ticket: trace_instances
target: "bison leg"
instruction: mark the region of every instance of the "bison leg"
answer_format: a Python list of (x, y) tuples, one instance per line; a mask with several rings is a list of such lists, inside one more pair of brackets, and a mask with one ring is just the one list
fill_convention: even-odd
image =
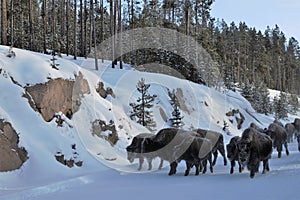
[(281, 154), (282, 150), (282, 144), (281, 144), (277, 146), (278, 158), (281, 158), (282, 152)]
[(142, 168), (143, 162), (144, 162), (144, 158), (142, 157), (140, 157), (139, 160), (139, 165), (138, 170), (139, 172)]
[(205, 174), (207, 170), (207, 160), (205, 159), (201, 161), (203, 168), (202, 173)]
[(227, 164), (227, 158), (226, 158), (224, 146), (223, 145), (217, 149), (219, 150), (219, 151), (223, 157), (224, 162), (224, 166), (228, 165)]
[(213, 173), (213, 170), (212, 157), (210, 153), (210, 157), (209, 155), (207, 160), (206, 161), (207, 164), (207, 161), (208, 160), (210, 167), (210, 172)]
[[(186, 170), (184, 176), (188, 176), (191, 168), (192, 166), (192, 164), (190, 162), (186, 161)], [(196, 165), (195, 164), (195, 166), (196, 166)]]
[(250, 174), (250, 178), (254, 178), (255, 174), (255, 169), (251, 169)]
[(263, 174), (267, 171), (269, 170), (267, 170), (268, 166), (267, 168), (268, 164), (268, 160), (263, 160), (263, 169), (262, 174)]
[(200, 163), (202, 162), (200, 162), (196, 164), (195, 165), (196, 170), (195, 175), (198, 176), (200, 172), (199, 167), (200, 169), (201, 164)]
[(284, 146), (286, 150), (286, 154), (288, 157), (289, 154), (287, 141), (286, 143), (285, 141)]
[(218, 155), (218, 151), (217, 150), (213, 153), (214, 157), (212, 164), (214, 166), (216, 163)]
[(244, 169), (242, 165), (241, 166), (240, 162), (238, 162), (239, 168), (239, 173), (243, 173), (242, 172)]
[(150, 158), (147, 158), (148, 164), (148, 170), (151, 170), (152, 168), (152, 160), (154, 159)]
[(168, 175), (171, 175), (169, 176), (176, 174), (176, 169), (178, 164), (176, 163), (178, 162), (172, 162), (170, 165), (170, 170)]
[(233, 159), (231, 162), (231, 165), (230, 174), (233, 174), (234, 170), (235, 162)]
[(161, 170), (163, 166), (163, 159), (161, 159), (160, 162), (158, 169)]

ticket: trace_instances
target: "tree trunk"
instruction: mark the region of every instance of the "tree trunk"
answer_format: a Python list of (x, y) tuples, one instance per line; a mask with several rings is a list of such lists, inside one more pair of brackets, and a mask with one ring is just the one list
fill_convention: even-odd
[(15, 1), (11, 0), (10, 5), (10, 12), (11, 14), (10, 21), (11, 37), (10, 45), (13, 46), (14, 44), (14, 5), (13, 7), (14, 2)]
[[(69, 18), (70, 14), (70, 0), (67, 0), (66, 3), (66, 54), (68, 57), (69, 53), (69, 33), (70, 35), (69, 30), (69, 22), (70, 18), (69, 20), (70, 16)], [(74, 20), (76, 21), (75, 18)]]
[(94, 43), (94, 52), (95, 64), (95, 68), (98, 72), (98, 54), (97, 45), (96, 28), (95, 24), (94, 9), (94, 2), (93, 0), (89, 0), (92, 2), (90, 2), (91, 6), (91, 31), (93, 40), (92, 40)]
[(34, 44), (34, 38), (33, 23), (33, 11), (32, 0), (29, 0), (29, 26), (30, 38), (30, 42), (29, 46), (30, 50), (33, 50)]
[(43, 51), (46, 55), (47, 51), (47, 44), (46, 40), (47, 36), (47, 17), (46, 12), (47, 14), (47, 8), (46, 10), (47, 5), (45, 4), (47, 4), (46, 0), (43, 0), (42, 8), (42, 12), (43, 26)]
[(81, 56), (85, 55), (84, 54), (84, 20), (83, 5), (83, 0), (80, 0), (80, 42)]
[(77, 5), (76, 0), (74, 2), (74, 25), (73, 29), (74, 27), (73, 33), (74, 39), (73, 43), (74, 42), (73, 46), (74, 48), (74, 58), (76, 61), (77, 57)]
[(185, 3), (185, 31), (186, 35), (189, 35), (189, 26), (190, 22), (189, 17), (189, 10), (190, 4), (189, 0), (186, 0)]
[(112, 55), (112, 58), (111, 56), (112, 62), (112, 68), (115, 68), (114, 61), (114, 47), (115, 49), (114, 44), (115, 41), (114, 36), (114, 1), (116, 0), (110, 0), (110, 25), (111, 39), (112, 53), (111, 51)]
[(120, 69), (123, 69), (122, 53), (122, 47), (123, 49), (122, 44), (122, 0), (119, 0), (119, 4), (118, 17), (118, 28), (120, 33), (119, 34), (120, 40), (119, 38), (119, 43), (120, 59)]
[(54, 51), (55, 52), (57, 47), (56, 46), (56, 36), (55, 38), (56, 31), (56, 27), (55, 12), (55, 0), (52, 0), (52, 10), (51, 14), (52, 28), (51, 26), (52, 30), (52, 51)]
[(60, 1), (59, 11), (60, 19), (58, 21), (60, 24), (60, 36), (59, 40), (60, 46), (60, 52), (64, 52), (64, 45), (65, 45), (64, 43), (66, 35), (65, 26), (66, 28), (66, 15), (65, 6), (66, 2), (65, 1), (67, 0), (60, 0), (59, 3)]
[[(101, 0), (101, 42), (105, 41), (104, 40), (104, 6), (103, 2), (104, 4), (103, 0)], [(101, 48), (102, 62), (103, 63), (104, 63), (103, 48)]]
[(87, 0), (84, 0), (84, 57), (87, 58), (87, 44), (88, 28), (87, 22), (88, 18), (87, 4)]
[(6, 0), (2, 0), (2, 16), (1, 27), (2, 43), (3, 45), (7, 45), (7, 25), (8, 27), (7, 20), (7, 13)]

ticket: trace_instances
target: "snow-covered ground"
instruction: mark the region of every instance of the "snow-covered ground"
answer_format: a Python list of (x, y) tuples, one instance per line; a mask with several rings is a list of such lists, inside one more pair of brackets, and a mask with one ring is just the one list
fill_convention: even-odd
[[(238, 135), (253, 122), (264, 128), (273, 121), (273, 117), (257, 114), (243, 97), (236, 93), (230, 92), (224, 92), (165, 75), (137, 71), (126, 65), (124, 70), (110, 68), (110, 62), (103, 63), (99, 60), (100, 67), (99, 71), (94, 71), (94, 60), (81, 58), (75, 61), (70, 57), (58, 58), (59, 70), (51, 69), (50, 64), (51, 56), (15, 49), (17, 58), (6, 58), (8, 47), (0, 46), (0, 67), (2, 71), (0, 75), (0, 117), (11, 123), (20, 136), (20, 145), (26, 147), (30, 157), (20, 169), (12, 172), (0, 173), (0, 199), (129, 199), (166, 199), (198, 198), (219, 199), (241, 198), (246, 199), (299, 199), (300, 195), (297, 189), (297, 184), (300, 177), (300, 154), (297, 149), (296, 141), (289, 145), (291, 155), (278, 159), (275, 150), (270, 163), (271, 172), (264, 174), (257, 174), (254, 179), (249, 179), (249, 172), (229, 174), (229, 166), (223, 166), (222, 159), (219, 158), (212, 174), (208, 173), (204, 175), (194, 176), (192, 171), (189, 177), (183, 177), (185, 165), (181, 162), (177, 174), (171, 177), (167, 175), (169, 169), (167, 165), (160, 171), (153, 170), (148, 173), (146, 163), (141, 173), (137, 172), (137, 162), (131, 164), (127, 161), (125, 148), (130, 142), (132, 137), (142, 132), (150, 132), (146, 129), (129, 119), (130, 108), (129, 103), (135, 102), (137, 95), (136, 84), (141, 78), (145, 78), (146, 82), (151, 84), (150, 93), (158, 95), (153, 108), (153, 113), (157, 126), (157, 131), (167, 125), (161, 114), (162, 110), (169, 118), (172, 111), (168, 96), (168, 90), (177, 90), (181, 96), (182, 108), (181, 112), (184, 116), (185, 129), (198, 127), (217, 131), (224, 134), (226, 144), (233, 135)], [(55, 122), (45, 122), (39, 113), (35, 112), (29, 105), (27, 99), (23, 98), (24, 86), (47, 82), (51, 78), (73, 79), (79, 70), (88, 81), (91, 90), (90, 94), (84, 96), (79, 110), (68, 123), (74, 128), (68, 126), (58, 127)], [(117, 128), (119, 140), (113, 148), (108, 142), (91, 134), (91, 122), (99, 118), (107, 122), (113, 120)], [(83, 166), (70, 169), (56, 161), (54, 155), (59, 151), (64, 153), (67, 158), (72, 156), (71, 144), (75, 144), (79, 155), (78, 159), (83, 160)], [(241, 130), (237, 129), (235, 117), (228, 117), (224, 114), (233, 109), (239, 109), (246, 119)], [(96, 87), (99, 81), (104, 82), (104, 87), (111, 87), (115, 94), (115, 98), (110, 97), (103, 99), (96, 92)], [(224, 121), (229, 125), (227, 132), (223, 132)], [(154, 161), (154, 169), (158, 167), (158, 160)], [(14, 84), (10, 77), (17, 81), (19, 85)], [(290, 121), (298, 116), (290, 116)]]

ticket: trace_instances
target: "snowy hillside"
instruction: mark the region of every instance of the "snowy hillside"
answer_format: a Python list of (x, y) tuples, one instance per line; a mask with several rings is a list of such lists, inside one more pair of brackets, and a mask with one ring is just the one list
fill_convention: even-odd
[[(8, 47), (0, 45), (0, 119), (10, 122), (20, 137), (20, 145), (26, 148), (29, 158), (20, 169), (10, 172), (0, 172), (0, 199), (64, 199), (68, 198), (77, 199), (125, 199), (129, 198), (138, 199), (142, 196), (145, 199), (163, 198), (180, 199), (188, 197), (223, 199), (235, 198), (238, 190), (243, 199), (275, 199), (299, 199), (300, 196), (296, 189), (300, 173), (300, 154), (297, 149), (296, 141), (290, 145), (291, 156), (284, 155), (282, 159), (277, 159), (275, 152), (270, 164), (271, 172), (264, 175), (259, 174), (254, 180), (250, 180), (248, 171), (238, 174), (229, 175), (229, 166), (223, 166), (219, 157), (214, 174), (183, 177), (184, 163), (182, 162), (176, 175), (172, 177), (167, 176), (169, 166), (165, 166), (163, 170), (157, 172), (158, 160), (154, 162), (154, 170), (150, 173), (146, 173), (146, 164), (141, 173), (137, 173), (137, 161), (131, 164), (127, 161), (125, 149), (135, 135), (150, 131), (130, 119), (129, 115), (131, 108), (129, 104), (135, 102), (138, 96), (136, 84), (143, 77), (146, 83), (151, 84), (149, 93), (157, 95), (153, 109), (153, 116), (156, 122), (156, 131), (169, 126), (165, 119), (171, 117), (172, 109), (169, 101), (168, 90), (175, 90), (180, 102), (180, 110), (183, 116), (184, 129), (200, 128), (218, 131), (224, 135), (226, 145), (232, 136), (238, 135), (253, 122), (262, 127), (268, 126), (274, 119), (255, 112), (249, 103), (239, 94), (232, 92), (226, 92), (162, 74), (140, 72), (126, 65), (123, 70), (110, 68), (110, 62), (99, 63), (99, 71), (94, 71), (94, 60), (81, 58), (75, 61), (70, 57), (58, 58), (59, 70), (51, 68), (50, 63), (51, 56), (40, 54), (18, 49), (14, 50), (17, 56), (13, 58), (6, 57)], [(42, 84), (55, 79), (74, 80), (81, 74), (87, 82), (90, 92), (82, 95), (79, 108), (70, 119), (63, 115), (64, 121), (60, 127), (54, 119), (49, 122), (44, 120), (42, 115), (31, 107), (27, 99), (23, 97), (26, 87)], [(105, 138), (110, 137), (105, 132), (101, 135), (93, 134), (93, 122), (100, 120), (106, 124), (113, 124), (117, 133), (117, 141), (113, 143)], [(54, 156), (59, 152), (64, 154), (65, 158), (83, 162), (82, 167), (76, 166), (70, 168), (58, 162)], [(100, 81), (104, 83), (104, 88), (112, 88), (113, 94), (105, 98), (101, 97), (96, 90)], [(238, 130), (237, 118), (244, 118), (243, 122)], [(234, 109), (240, 112), (229, 116)], [(298, 116), (290, 116), (291, 121)], [(229, 125), (224, 132), (224, 124)]]

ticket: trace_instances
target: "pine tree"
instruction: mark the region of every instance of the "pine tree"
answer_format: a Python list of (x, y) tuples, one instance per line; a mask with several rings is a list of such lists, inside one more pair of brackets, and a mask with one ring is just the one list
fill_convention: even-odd
[(243, 97), (247, 99), (251, 104), (255, 101), (253, 100), (254, 94), (254, 92), (252, 84), (249, 83), (249, 81), (245, 82), (247, 83), (242, 84), (241, 90), (242, 89), (241, 93)]
[(275, 96), (273, 101), (273, 105), (274, 113), (276, 119), (283, 119), (287, 117), (288, 111), (287, 97), (285, 93), (281, 92), (280, 93), (279, 97)]
[(173, 109), (172, 115), (173, 117), (169, 119), (170, 123), (171, 123), (170, 125), (175, 128), (181, 128), (184, 124), (185, 123), (181, 120), (184, 118), (181, 114), (179, 107), (179, 102), (177, 97), (175, 93), (175, 91), (174, 89), (171, 93), (169, 90), (168, 94), (170, 98), (170, 104), (172, 105)]
[(150, 84), (146, 84), (144, 78), (142, 78), (138, 83), (136, 87), (138, 91), (141, 95), (142, 96), (137, 98), (137, 103), (132, 103), (128, 104), (132, 107), (132, 110), (130, 116), (131, 119), (136, 121), (143, 126), (144, 126), (151, 130), (156, 126), (156, 124), (153, 118), (152, 111), (150, 110), (153, 106), (154, 99), (158, 96), (154, 95), (150, 95), (148, 92), (149, 88), (150, 88)]
[(289, 97), (288, 101), (289, 103), (289, 113), (293, 114), (297, 114), (297, 113), (299, 109), (300, 105), (297, 95), (293, 94), (292, 93)]
[(52, 56), (53, 57), (49, 60), (51, 61), (50, 66), (55, 69), (58, 70), (59, 70), (58, 66), (60, 65), (57, 63), (56, 62), (57, 58), (56, 57), (56, 53), (54, 49), (51, 54)]

